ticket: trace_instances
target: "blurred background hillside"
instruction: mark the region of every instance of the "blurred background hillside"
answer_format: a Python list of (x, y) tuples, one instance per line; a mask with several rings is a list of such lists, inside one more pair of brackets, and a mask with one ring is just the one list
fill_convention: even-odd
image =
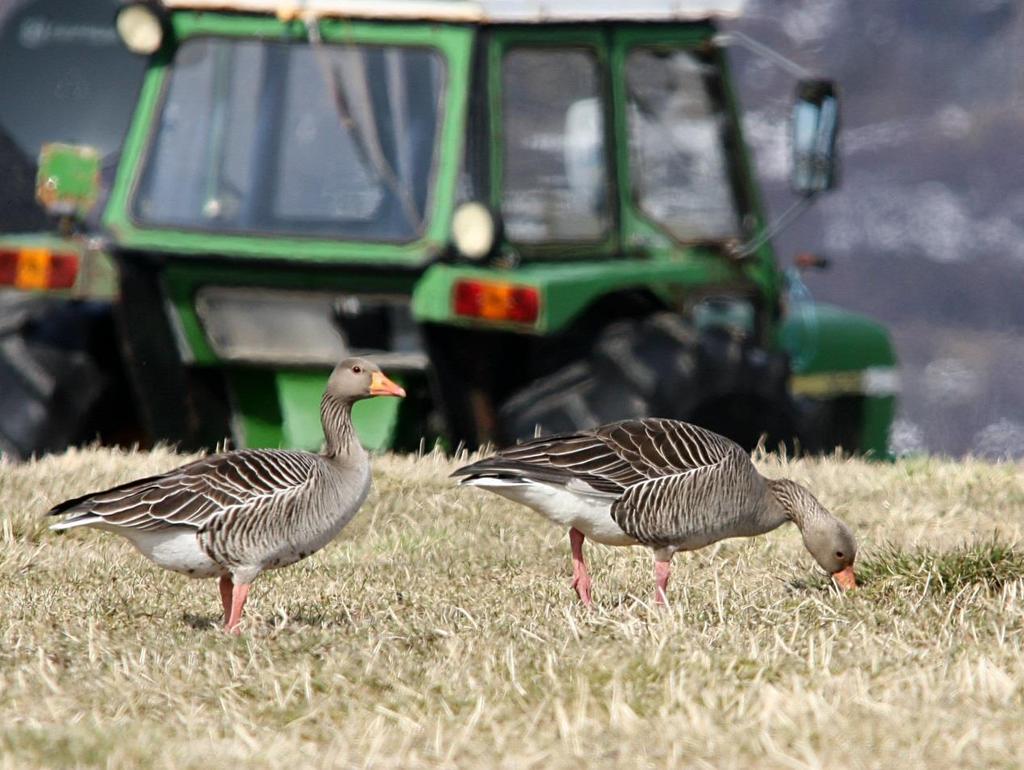
[[(866, 313), (886, 323), (894, 334), (902, 365), (903, 393), (892, 442), (896, 451), (925, 450), (958, 455), (968, 452), (990, 457), (1024, 457), (1024, 4), (1006, 0), (890, 0), (854, 3), (841, 1), (751, 0), (743, 18), (731, 25), (815, 71), (839, 80), (843, 100), (842, 185), (774, 240), (782, 262), (807, 249), (830, 259), (830, 269), (803, 276), (813, 296)], [(792, 200), (786, 191), (788, 75), (761, 58), (735, 48), (733, 58), (745, 103), (747, 139), (754, 147), (769, 201), (777, 214)]]
[[(843, 91), (842, 185), (774, 240), (781, 263), (788, 264), (796, 253), (808, 250), (829, 259), (829, 269), (803, 275), (811, 296), (869, 314), (887, 324), (894, 334), (903, 368), (903, 391), (892, 446), (898, 452), (971, 453), (994, 458), (1024, 455), (1024, 8), (1012, 0), (890, 0), (854, 3), (837, 0), (749, 0), (744, 17), (727, 25), (760, 40), (817, 73), (837, 79)], [(65, 103), (87, 104), (97, 87), (123, 93), (124, 113), (109, 109), (92, 116), (88, 125), (68, 127), (67, 140), (98, 144), (106, 154), (117, 151), (108, 138), (123, 129), (142, 67), (121, 69), (116, 84), (90, 78), (90, 66), (120, 46), (112, 29), (98, 23), (112, 18), (115, 0), (79, 4), (82, 16), (61, 29), (32, 22), (20, 0), (0, 0), (0, 71), (5, 91), (28, 86), (12, 63), (13, 40), (40, 50), (34, 66), (60, 69), (54, 79)], [(787, 190), (787, 124), (792, 84), (790, 76), (764, 60), (735, 47), (732, 58), (747, 110), (745, 124), (771, 208), (777, 215), (793, 201)], [(0, 114), (0, 231), (36, 229), (44, 221), (32, 201), (35, 125), (62, 120), (59, 114), (42, 108), (30, 114)], [(89, 53), (75, 67), (45, 52), (66, 43)]]

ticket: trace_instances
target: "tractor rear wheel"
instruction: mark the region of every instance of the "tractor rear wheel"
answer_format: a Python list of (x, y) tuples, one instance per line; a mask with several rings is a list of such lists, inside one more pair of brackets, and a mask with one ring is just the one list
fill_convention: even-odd
[(785, 355), (764, 350), (749, 339), (718, 328), (699, 331), (677, 314), (661, 311), (641, 318), (618, 321), (601, 330), (588, 354), (544, 378), (532, 382), (508, 398), (498, 411), (503, 440), (510, 443), (537, 435), (580, 431), (618, 420), (653, 416), (690, 420), (728, 436), (751, 449), (764, 434), (770, 443), (793, 439), (791, 401), (787, 393), (788, 365)]
[(6, 295), (0, 310), (0, 454), (17, 462), (48, 452), (59, 451), (80, 440), (87, 439), (92, 413), (104, 390), (106, 378), (85, 344), (97, 311), (81, 303), (11, 295)]

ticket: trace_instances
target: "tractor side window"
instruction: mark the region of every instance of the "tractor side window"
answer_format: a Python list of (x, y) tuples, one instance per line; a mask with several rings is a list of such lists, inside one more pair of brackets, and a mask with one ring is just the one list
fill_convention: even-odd
[(583, 48), (512, 48), (504, 57), (502, 75), (504, 142), (502, 214), (506, 231), (512, 241), (530, 243), (553, 241), (599, 241), (608, 230), (609, 210), (601, 85), (596, 54)]
[(635, 198), (644, 212), (682, 241), (705, 241), (737, 238), (740, 234), (740, 222), (730, 176), (730, 161), (726, 151), (727, 117), (721, 102), (715, 98), (715, 71), (689, 51), (639, 48), (628, 54), (626, 67), (631, 183)]

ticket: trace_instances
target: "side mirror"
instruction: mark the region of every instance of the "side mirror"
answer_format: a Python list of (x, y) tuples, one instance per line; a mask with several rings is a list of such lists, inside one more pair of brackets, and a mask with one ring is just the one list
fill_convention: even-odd
[(796, 194), (807, 197), (832, 189), (836, 185), (837, 169), (836, 145), (839, 123), (839, 101), (833, 81), (818, 79), (805, 79), (798, 82), (792, 117), (791, 135), (792, 149), (791, 187)]
[(86, 216), (95, 204), (100, 190), (100, 156), (93, 147), (51, 143), (43, 146), (39, 158), (36, 186), (36, 199), (49, 214), (60, 217), (79, 218)]

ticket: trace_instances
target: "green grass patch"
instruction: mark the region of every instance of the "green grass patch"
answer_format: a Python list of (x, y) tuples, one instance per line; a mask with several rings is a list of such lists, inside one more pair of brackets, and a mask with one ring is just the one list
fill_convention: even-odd
[(890, 543), (875, 550), (857, 566), (858, 579), (865, 587), (888, 582), (927, 584), (935, 591), (946, 593), (959, 591), (963, 586), (982, 584), (992, 589), (999, 589), (1008, 583), (1024, 579), (1024, 550), (1014, 544), (994, 539), (988, 541), (959, 546), (944, 550), (928, 547), (906, 549)]

